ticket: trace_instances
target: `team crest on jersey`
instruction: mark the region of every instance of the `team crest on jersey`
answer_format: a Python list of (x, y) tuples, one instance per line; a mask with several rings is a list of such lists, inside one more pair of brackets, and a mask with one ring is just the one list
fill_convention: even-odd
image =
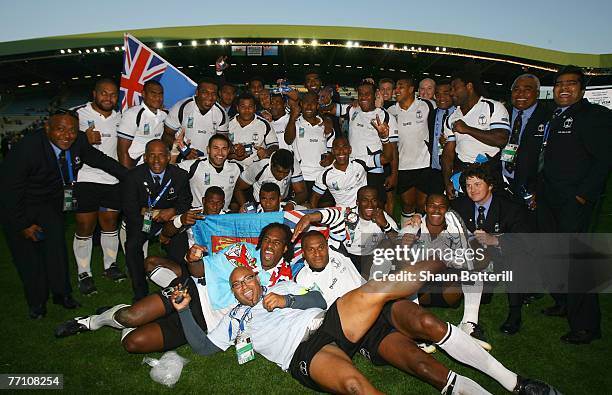
[(232, 175), (230, 176), (229, 177), (229, 182), (230, 184), (234, 184), (235, 177)]
[(478, 124), (481, 125), (485, 125), (487, 123), (486, 118), (487, 117), (483, 114), (481, 114), (478, 119)]
[(422, 112), (421, 110), (417, 110), (416, 113), (416, 118), (418, 119), (422, 119)]
[(566, 128), (566, 129), (571, 127), (573, 123), (573, 118), (570, 117), (566, 119), (563, 124), (563, 127)]
[(95, 122), (93, 120), (89, 120), (87, 121), (88, 127), (88, 128), (93, 127), (91, 126), (95, 127)]
[(305, 131), (303, 127), (300, 127), (299, 130), (299, 137), (302, 138), (304, 137), (305, 133)]
[(351, 122), (354, 121), (358, 114), (356, 113), (358, 112), (353, 112), (352, 116), (351, 117)]
[(256, 259), (251, 255), (249, 251), (243, 243), (237, 243), (230, 247), (224, 254), (227, 259), (230, 263), (236, 267), (242, 266), (244, 267), (248, 267), (255, 270), (257, 269), (256, 263)]
[(253, 143), (257, 143), (258, 141), (258, 133), (253, 133)]
[(333, 181), (332, 184), (332, 188), (335, 190), (340, 190), (340, 189), (337, 182)]
[(205, 173), (204, 178), (204, 184), (206, 185), (210, 185), (210, 173)]
[(149, 123), (145, 123), (143, 127), (143, 133), (144, 135), (148, 135), (150, 132), (150, 125)]
[(187, 122), (187, 128), (193, 128), (194, 122), (194, 121), (193, 117), (189, 116), (191, 117), (188, 117)]

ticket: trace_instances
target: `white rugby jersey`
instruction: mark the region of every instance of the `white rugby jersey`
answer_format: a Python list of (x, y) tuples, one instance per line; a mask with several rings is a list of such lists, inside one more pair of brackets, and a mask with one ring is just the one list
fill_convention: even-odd
[(329, 253), (329, 259), (328, 263), (322, 271), (313, 271), (305, 261), (305, 266), (298, 272), (295, 278), (295, 282), (303, 288), (320, 290), (327, 304), (328, 308), (339, 298), (345, 294), (361, 286), (366, 282), (356, 269), (350, 258), (337, 251), (330, 246), (328, 249)]
[(203, 198), (207, 189), (212, 186), (217, 186), (223, 189), (225, 196), (224, 209), (228, 209), (231, 201), (235, 185), (243, 169), (241, 165), (233, 161), (226, 161), (221, 170), (214, 167), (206, 157), (192, 160), (184, 160), (177, 165), (189, 173), (189, 179), (190, 187), (193, 198), (192, 207), (197, 208), (202, 207)]
[(357, 191), (363, 186), (367, 185), (367, 171), (381, 166), (380, 157), (380, 153), (368, 157), (366, 162), (360, 159), (351, 159), (345, 171), (337, 169), (333, 164), (324, 169), (315, 182), (313, 186), (313, 192), (323, 195), (328, 188), (334, 198), (336, 206), (347, 207), (351, 207), (356, 205)]
[[(112, 158), (117, 159), (117, 132), (121, 119), (121, 114), (113, 110), (110, 116), (106, 118), (92, 107), (91, 102), (87, 102), (89, 103), (73, 108), (79, 115), (79, 130), (84, 133), (89, 127), (93, 125), (95, 130), (99, 131), (101, 136), (101, 144), (91, 145)], [(90, 182), (102, 184), (115, 184), (120, 181), (113, 176), (100, 169), (91, 167), (84, 163), (83, 166), (78, 173), (77, 178), (77, 182)]]
[(303, 177), (302, 172), (298, 164), (294, 160), (294, 167), (288, 176), (279, 181), (274, 176), (271, 171), (271, 159), (274, 154), (273, 152), (271, 158), (267, 158), (256, 161), (242, 172), (240, 178), (253, 187), (253, 195), (255, 199), (259, 199), (259, 192), (262, 185), (269, 182), (277, 184), (279, 186), (281, 199), (285, 199), (288, 195), (289, 187), (291, 183), (296, 183), (304, 180)]
[(399, 163), (398, 170), (409, 170), (427, 168), (430, 164), (430, 154), (428, 146), (429, 140), (429, 136), (428, 117), (430, 109), (427, 103), (423, 100), (416, 98), (407, 110), (402, 109), (399, 103), (394, 104), (387, 111), (396, 118), (399, 138), (398, 141)]
[[(386, 238), (386, 234), (375, 221), (367, 220), (357, 215), (357, 222), (353, 224), (346, 223), (347, 230), (349, 237), (344, 240), (344, 245), (347, 251), (351, 254), (360, 256), (371, 255), (373, 251), (381, 241)], [(384, 216), (391, 228), (397, 232), (398, 228), (396, 222), (387, 213), (383, 211)], [(358, 206), (351, 207), (352, 212), (358, 213)]]
[(277, 120), (270, 121), (270, 123), (277, 136), (278, 144), (280, 149), (286, 149), (290, 151), (293, 150), (292, 146), (285, 143), (284, 136), (285, 130), (290, 117), (291, 116), (287, 113)]
[(217, 102), (206, 112), (202, 113), (195, 101), (195, 97), (188, 97), (176, 103), (171, 109), (165, 121), (165, 125), (178, 133), (180, 128), (185, 127), (185, 140), (191, 140), (191, 148), (200, 150), (206, 158), (207, 152), (206, 150), (210, 137), (218, 132), (227, 132), (228, 128), (228, 117), (225, 111)]
[(509, 114), (503, 105), (499, 102), (481, 97), (477, 103), (470, 110), (467, 114), (464, 114), (459, 106), (447, 119), (444, 126), (444, 134), (449, 141), (456, 141), (456, 152), (458, 157), (462, 162), (469, 163), (474, 163), (479, 153), (485, 155), (492, 156), (499, 154), (500, 148), (484, 144), (471, 136), (463, 133), (452, 133), (452, 127), (455, 121), (462, 120), (469, 126), (483, 130), (500, 129), (504, 129), (510, 132)]
[(322, 118), (318, 117), (319, 122), (315, 127), (301, 116), (295, 121), (296, 133), (296, 138), (292, 144), (294, 153), (296, 158), (300, 164), (305, 181), (315, 181), (319, 175), (325, 169), (319, 164), (322, 155), (330, 151), (334, 136), (333, 131), (326, 137), (324, 123)]
[(278, 146), (278, 142), (276, 134), (272, 127), (268, 121), (256, 115), (254, 119), (247, 125), (243, 128), (238, 121), (237, 116), (231, 119), (229, 123), (229, 139), (234, 144), (243, 144), (247, 149), (251, 148), (252, 152), (250, 156), (239, 162), (245, 167), (260, 159), (257, 154), (256, 147), (260, 147), (269, 148), (273, 146)]
[[(357, 159), (366, 160), (368, 156), (372, 155), (375, 153), (382, 152), (382, 144), (376, 130), (371, 124), (372, 120), (376, 120), (377, 114), (382, 122), (386, 122), (389, 126), (389, 139), (391, 143), (398, 143), (398, 132), (397, 123), (394, 117), (391, 117), (387, 111), (381, 108), (377, 108), (373, 111), (363, 112), (360, 107), (352, 107), (350, 104), (340, 105), (340, 115), (348, 118), (349, 124), (349, 132), (348, 136), (352, 151), (351, 157)], [(369, 171), (373, 173), (383, 173), (383, 168), (381, 165)]]
[(118, 137), (133, 141), (128, 151), (129, 157), (142, 163), (142, 156), (145, 151), (145, 147), (148, 142), (152, 140), (161, 138), (164, 130), (164, 121), (168, 115), (166, 111), (159, 109), (154, 114), (144, 103), (130, 108), (124, 112), (117, 133)]

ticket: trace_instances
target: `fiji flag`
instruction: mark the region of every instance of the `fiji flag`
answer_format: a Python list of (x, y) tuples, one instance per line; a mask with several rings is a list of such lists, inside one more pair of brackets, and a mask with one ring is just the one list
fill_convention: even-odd
[[(204, 260), (206, 281), (208, 293), (213, 309), (217, 310), (229, 306), (236, 301), (231, 291), (229, 280), (230, 273), (236, 266), (248, 266), (258, 273), (262, 285), (271, 285), (279, 281), (292, 279), (303, 265), (301, 246), (299, 242), (295, 247), (293, 261), (279, 266), (273, 273), (267, 273), (261, 269), (260, 252), (255, 249), (261, 229), (272, 222), (283, 223), (289, 226), (292, 230), (303, 215), (314, 210), (303, 211), (294, 211), (248, 214), (231, 214), (207, 216), (204, 220), (197, 221), (192, 229), (196, 244), (206, 246), (209, 253)], [(330, 231), (325, 227), (313, 227), (321, 232), (327, 237)]]
[(178, 101), (195, 93), (196, 85), (193, 81), (130, 34), (125, 33), (124, 38), (124, 59), (120, 85), (120, 109), (123, 110), (141, 103), (141, 93), (145, 82), (152, 79), (159, 81), (164, 88), (164, 108), (170, 108)]

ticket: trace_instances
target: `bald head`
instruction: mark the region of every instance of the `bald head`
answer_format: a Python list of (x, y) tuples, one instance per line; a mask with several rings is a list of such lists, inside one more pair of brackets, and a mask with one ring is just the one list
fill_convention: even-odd
[(229, 280), (232, 291), (239, 302), (244, 305), (253, 306), (258, 303), (262, 295), (262, 289), (258, 277), (250, 267), (238, 266), (231, 272)]

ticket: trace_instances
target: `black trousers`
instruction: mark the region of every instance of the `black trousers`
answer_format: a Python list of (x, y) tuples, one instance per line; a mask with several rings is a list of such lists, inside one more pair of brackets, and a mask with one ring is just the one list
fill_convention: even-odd
[(32, 307), (46, 304), (50, 290), (53, 295), (69, 295), (72, 291), (69, 276), (67, 249), (65, 239), (64, 214), (51, 204), (44, 206), (27, 208), (27, 216), (32, 219), (32, 224), (36, 224), (42, 227), (44, 234), (44, 240), (36, 242), (26, 239), (19, 233), (11, 229), (10, 224), (3, 222), (3, 228), (13, 261), (22, 283), (27, 304)]
[[(575, 194), (570, 191), (557, 189), (547, 184), (545, 180), (541, 180), (538, 187), (537, 200), (537, 219), (538, 231), (542, 233), (588, 233), (593, 207), (589, 202), (583, 205), (576, 200)], [(596, 333), (600, 333), (601, 315), (598, 294), (594, 293), (583, 293), (574, 291), (566, 294), (551, 294), (558, 305), (566, 306), (569, 325), (572, 331), (585, 330)], [(581, 271), (580, 261), (570, 259), (568, 277), (570, 283), (573, 270)], [(568, 286), (572, 289), (571, 282)]]
[[(128, 222), (126, 225), (126, 263), (132, 284), (134, 296), (134, 301), (140, 300), (149, 294), (149, 290), (145, 272), (143, 246), (147, 240), (151, 240), (155, 238), (155, 234), (161, 229), (161, 224), (153, 223), (151, 228), (151, 232), (147, 234), (141, 231), (142, 227), (142, 221), (132, 224)], [(174, 236), (168, 245), (164, 248), (170, 259), (180, 264), (188, 249), (187, 233), (183, 232)]]

